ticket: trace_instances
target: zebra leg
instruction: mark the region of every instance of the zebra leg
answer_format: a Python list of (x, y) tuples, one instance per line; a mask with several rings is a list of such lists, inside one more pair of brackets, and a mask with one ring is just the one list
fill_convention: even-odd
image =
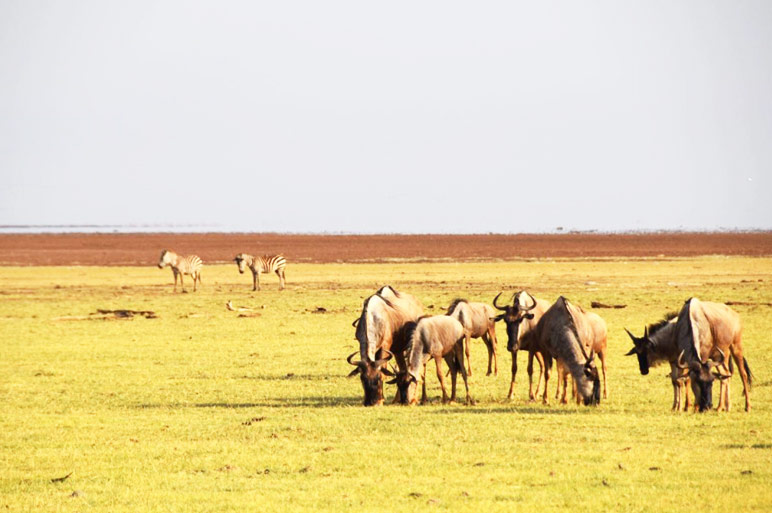
[(280, 282), (280, 290), (284, 290), (285, 286), (284, 270), (280, 269), (276, 271), (277, 276), (278, 275)]
[(174, 270), (173, 268), (174, 284), (174, 291), (176, 294), (177, 287), (178, 273), (175, 268)]
[(198, 273), (192, 275), (194, 288), (193, 289), (194, 293), (197, 289)]
[(255, 274), (256, 286), (256, 290), (259, 291), (261, 290), (260, 285), (260, 281), (259, 276), (260, 272), (258, 270)]

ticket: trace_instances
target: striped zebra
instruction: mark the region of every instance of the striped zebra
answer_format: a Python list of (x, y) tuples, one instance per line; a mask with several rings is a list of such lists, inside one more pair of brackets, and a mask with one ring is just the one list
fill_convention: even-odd
[(196, 283), (201, 283), (201, 270), (203, 266), (202, 259), (195, 255), (181, 256), (169, 250), (162, 250), (158, 265), (160, 269), (167, 266), (171, 266), (174, 277), (174, 292), (176, 292), (177, 286), (177, 280), (178, 276), (182, 287), (182, 291), (185, 292), (183, 280), (183, 275), (189, 275), (193, 278), (194, 292), (196, 291)]
[(244, 253), (239, 253), (234, 259), (238, 266), (239, 272), (243, 274), (245, 271), (245, 267), (249, 267), (253, 275), (253, 291), (260, 290), (259, 273), (268, 273), (275, 272), (279, 278), (280, 282), (280, 290), (283, 290), (285, 286), (285, 270), (286, 260), (284, 256), (280, 255), (267, 255), (255, 257)]

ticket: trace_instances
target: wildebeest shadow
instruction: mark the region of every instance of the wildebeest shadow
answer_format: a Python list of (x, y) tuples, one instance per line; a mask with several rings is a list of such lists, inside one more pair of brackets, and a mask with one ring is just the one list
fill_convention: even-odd
[(267, 408), (335, 408), (353, 406), (361, 406), (362, 398), (354, 397), (314, 396), (309, 397), (291, 398), (274, 397), (252, 402), (216, 402), (194, 403), (170, 403), (166, 404), (160, 403), (144, 404), (136, 405), (140, 409), (187, 409), (191, 408), (234, 409)]
[(263, 381), (286, 381), (290, 380), (311, 381), (330, 381), (338, 376), (331, 376), (323, 374), (298, 374), (290, 372), (285, 374), (275, 375), (243, 375), (238, 379), (243, 379)]
[(471, 407), (466, 407), (461, 403), (450, 404), (456, 407), (436, 409), (432, 412), (437, 414), (452, 415), (481, 414), (487, 415), (494, 414), (506, 414), (510, 415), (514, 414), (535, 415), (571, 415), (592, 413), (599, 410), (592, 408), (587, 408), (575, 409), (557, 406), (555, 407), (541, 407), (531, 406), (519, 407), (515, 405), (479, 405)]

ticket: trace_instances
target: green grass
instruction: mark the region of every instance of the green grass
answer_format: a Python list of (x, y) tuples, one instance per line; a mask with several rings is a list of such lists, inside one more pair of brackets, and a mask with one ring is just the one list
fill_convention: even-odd
[[(276, 276), (262, 277), (263, 291), (251, 293), (251, 275), (238, 275), (235, 266), (206, 266), (201, 291), (173, 295), (171, 271), (154, 268), (0, 267), (0, 508), (10, 511), (409, 511), (430, 509), (456, 511), (687, 511), (769, 511), (772, 507), (772, 355), (769, 305), (736, 306), (743, 320), (746, 354), (756, 378), (752, 413), (745, 414), (739, 378), (733, 379), (731, 413), (671, 414), (672, 389), (663, 366), (641, 377), (634, 358), (622, 356), (631, 347), (623, 326), (636, 332), (691, 296), (714, 301), (772, 302), (772, 259), (710, 257), (672, 260), (577, 260), (477, 263), (427, 263), (290, 265), (287, 290), (279, 292)], [(357, 317), (364, 297), (386, 282), (417, 296), (436, 313), (456, 295), (489, 302), (499, 290), (527, 289), (551, 301), (561, 294), (588, 308), (591, 301), (629, 305), (621, 310), (596, 310), (609, 324), (610, 399), (597, 408), (527, 403), (526, 355), (521, 354), (515, 401), (506, 402), (510, 363), (503, 326), (499, 326), (499, 376), (484, 376), (486, 354), (482, 342), (473, 341), (471, 390), (479, 405), (440, 405), (436, 377), (429, 371), (430, 406), (362, 408), (360, 381), (344, 377), (351, 370), (343, 358), (358, 348), (350, 322)], [(98, 308), (154, 310), (159, 318), (124, 320), (57, 320), (67, 316), (87, 316)], [(255, 308), (259, 316), (244, 319), (224, 308), (227, 301)], [(72, 476), (61, 484), (50, 481), (71, 472)]]

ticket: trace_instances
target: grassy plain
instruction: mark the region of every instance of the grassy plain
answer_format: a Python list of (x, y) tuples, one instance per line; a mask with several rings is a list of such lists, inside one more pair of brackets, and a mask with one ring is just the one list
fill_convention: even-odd
[[(251, 275), (238, 275), (235, 266), (206, 266), (201, 289), (197, 293), (172, 294), (171, 271), (148, 267), (3, 267), (0, 277), (0, 511), (423, 511), (428, 509), (454, 511), (678, 511), (708, 509), (716, 511), (772, 511), (772, 325), (772, 258), (709, 257), (669, 260), (545, 260), (506, 262), (289, 265), (287, 290), (279, 292), (275, 276), (263, 277), (264, 290), (251, 292)], [(506, 402), (510, 361), (503, 326), (499, 326), (499, 374), (484, 376), (485, 349), (480, 341), (473, 342), (471, 387), (478, 406), (441, 405), (435, 375), (428, 373), (432, 404), (421, 407), (362, 408), (359, 380), (344, 378), (350, 369), (343, 358), (357, 348), (351, 325), (365, 296), (386, 282), (416, 295), (434, 312), (457, 296), (489, 302), (498, 291), (526, 288), (549, 300), (561, 294), (588, 308), (591, 301), (628, 305), (622, 310), (596, 310), (609, 323), (610, 399), (595, 408), (527, 403), (526, 355), (521, 354), (515, 401)], [(755, 376), (752, 413), (745, 413), (739, 378), (733, 379), (731, 413), (671, 414), (672, 391), (663, 366), (642, 377), (633, 358), (623, 356), (630, 346), (623, 326), (637, 332), (689, 298), (752, 303), (735, 307), (743, 318), (745, 351)], [(154, 310), (158, 319), (109, 320), (60, 320), (88, 315), (99, 308)], [(237, 306), (251, 306), (258, 315), (244, 318), (224, 307), (229, 298)], [(71, 472), (67, 481), (50, 482)]]

